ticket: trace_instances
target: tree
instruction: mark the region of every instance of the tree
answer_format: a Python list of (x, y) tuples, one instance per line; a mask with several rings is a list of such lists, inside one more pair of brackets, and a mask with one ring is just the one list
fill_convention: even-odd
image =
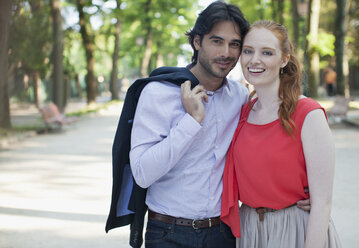
[(17, 0), (14, 3), (14, 9), (12, 19), (10, 26), (11, 31), (9, 34), (9, 62), (12, 66), (15, 65), (23, 78), (30, 78), (29, 82), (32, 83), (32, 93), (25, 80), (24, 81), (24, 87), (29, 90), (27, 94), (30, 99), (34, 101), (35, 105), (39, 107), (40, 95), (41, 79), (45, 77), (50, 68), (49, 58), (51, 53), (52, 40), (51, 35), (51, 27), (49, 19), (50, 6), (46, 4), (45, 5), (43, 0), (31, 0), (27, 1)]
[(50, 0), (52, 18), (53, 28), (53, 49), (52, 53), (53, 57), (53, 89), (52, 87), (53, 94), (53, 98), (54, 102), (58, 107), (61, 112), (64, 111), (65, 106), (66, 102), (66, 96), (64, 88), (63, 72), (63, 32), (62, 27), (61, 6), (61, 0)]
[(115, 42), (113, 56), (113, 61), (112, 70), (110, 78), (110, 83), (111, 99), (116, 101), (119, 97), (118, 96), (119, 85), (118, 84), (118, 62), (120, 46), (120, 36), (122, 23), (121, 16), (121, 12), (120, 5), (121, 7), (121, 2), (120, 0), (116, 0), (116, 16), (115, 37)]
[(344, 63), (344, 44), (346, 32), (346, 26), (345, 28), (346, 20), (346, 0), (336, 0), (337, 6), (336, 12), (335, 33), (335, 53), (336, 59), (337, 87), (336, 93), (339, 95), (344, 95), (345, 93), (346, 78), (348, 75), (348, 71), (345, 72), (343, 67)]
[(145, 45), (145, 50), (141, 65), (141, 77), (145, 77), (147, 76), (149, 67), (152, 50), (152, 30), (150, 14), (151, 2), (153, 0), (146, 0), (145, 5), (145, 28), (146, 32)]
[(320, 60), (319, 59), (319, 54), (315, 47), (318, 41), (318, 29), (319, 25), (320, 5), (320, 0), (309, 0), (308, 25), (307, 48), (308, 62), (308, 66), (307, 70), (309, 73), (308, 81), (309, 89), (309, 95), (315, 99), (318, 95), (318, 90), (320, 70), (319, 65)]
[(9, 101), (8, 86), (8, 33), (9, 23), (11, 12), (12, 0), (2, 0), (0, 3), (0, 63), (0, 128), (11, 128), (10, 113)]
[(284, 5), (283, 0), (273, 0), (271, 1), (272, 9), (272, 19), (281, 24), (284, 24)]
[(299, 32), (300, 34), (299, 27), (300, 19), (297, 6), (298, 2), (298, 0), (291, 0), (291, 9), (292, 19), (293, 39), (292, 39), (295, 46), (296, 47), (298, 47), (299, 43)]
[[(89, 25), (89, 21), (84, 11), (85, 4), (84, 0), (76, 0), (79, 17), (80, 30), (86, 54), (87, 64), (87, 74), (85, 79), (86, 83), (87, 101), (88, 105), (95, 104), (97, 91), (97, 85), (94, 70), (94, 37), (90, 33), (91, 29)], [(89, 5), (92, 5), (91, 1), (89, 1)]]

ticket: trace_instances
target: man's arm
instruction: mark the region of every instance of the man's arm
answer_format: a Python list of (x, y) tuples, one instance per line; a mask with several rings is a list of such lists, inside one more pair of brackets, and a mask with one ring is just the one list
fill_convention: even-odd
[(182, 158), (192, 142), (194, 137), (202, 127), (193, 117), (186, 113), (182, 106), (180, 97), (179, 90), (163, 83), (153, 82), (147, 85), (142, 92), (137, 107), (132, 130), (130, 159), (132, 172), (137, 184), (142, 187), (146, 188), (166, 174), (173, 168), (178, 161)]

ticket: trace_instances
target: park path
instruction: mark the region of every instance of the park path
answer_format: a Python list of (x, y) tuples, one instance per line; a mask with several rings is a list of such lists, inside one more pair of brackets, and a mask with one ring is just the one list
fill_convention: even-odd
[[(60, 133), (34, 136), (26, 139), (7, 150), (0, 152), (0, 248), (7, 248), (62, 248), (129, 247), (128, 243), (129, 227), (114, 229), (107, 234), (103, 231), (109, 207), (112, 180), (111, 155), (111, 147), (121, 108), (121, 105), (111, 105), (109, 108), (98, 113), (83, 117)], [(359, 211), (357, 207), (359, 203), (359, 127), (339, 126), (332, 129), (336, 147), (336, 169), (332, 216), (345, 248), (359, 248)]]
[(113, 105), (99, 113), (80, 118), (78, 121), (65, 128), (61, 133), (54, 133), (27, 138), (23, 142), (15, 144), (9, 150), (0, 152), (0, 248), (7, 248), (66, 248), (129, 247), (128, 243), (129, 227), (115, 229), (106, 234), (104, 230), (110, 202), (112, 182), (111, 153), (112, 143), (121, 109), (121, 105)]

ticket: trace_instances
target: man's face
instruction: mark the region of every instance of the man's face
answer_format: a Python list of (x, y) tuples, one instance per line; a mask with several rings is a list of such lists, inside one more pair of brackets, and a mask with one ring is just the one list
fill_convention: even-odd
[(201, 45), (200, 37), (198, 36), (195, 37), (194, 42), (195, 47), (198, 52), (198, 60), (197, 64), (209, 74), (213, 77), (218, 78), (224, 78), (233, 68), (236, 64), (240, 55), (240, 47), (241, 39), (239, 30), (238, 26), (234, 25), (231, 21), (221, 21), (214, 25), (210, 33), (204, 35)]

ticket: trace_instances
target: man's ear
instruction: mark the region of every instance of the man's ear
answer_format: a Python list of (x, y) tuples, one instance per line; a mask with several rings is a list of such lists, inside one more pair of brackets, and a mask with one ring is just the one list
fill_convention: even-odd
[(193, 39), (194, 43), (193, 41), (196, 50), (198, 51), (200, 48), (201, 44), (201, 40), (199, 35), (195, 35), (194, 40)]

